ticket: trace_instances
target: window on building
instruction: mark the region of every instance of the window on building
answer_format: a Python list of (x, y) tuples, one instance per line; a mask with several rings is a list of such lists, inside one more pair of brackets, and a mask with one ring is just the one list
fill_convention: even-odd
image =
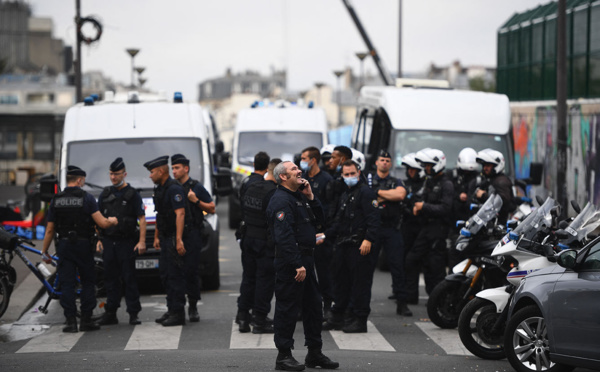
[(0, 95), (0, 105), (18, 105), (18, 95), (8, 94), (4, 94)]
[(532, 62), (541, 62), (543, 58), (543, 23), (538, 23), (533, 25), (532, 30)]
[(590, 34), (590, 52), (600, 52), (600, 5), (595, 5), (591, 10)]
[(600, 97), (600, 52), (590, 55), (589, 78), (589, 97)]
[(205, 97), (209, 98), (212, 97), (212, 83), (205, 83), (203, 87), (204, 91), (204, 93)]
[(17, 145), (18, 137), (17, 132), (11, 131), (0, 131), (0, 159), (17, 159)]
[(576, 11), (573, 16), (573, 55), (581, 54), (587, 52), (587, 43), (588, 39), (587, 20), (588, 13), (587, 9)]
[(33, 143), (34, 159), (53, 159), (52, 145), (53, 139), (53, 133), (48, 131), (35, 131), (33, 138)]

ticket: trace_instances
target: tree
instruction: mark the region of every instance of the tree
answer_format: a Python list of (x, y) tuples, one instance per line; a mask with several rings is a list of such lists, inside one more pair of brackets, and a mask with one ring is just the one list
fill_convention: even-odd
[(496, 87), (494, 82), (487, 82), (482, 78), (484, 77), (475, 77), (471, 79), (469, 79), (469, 84), (470, 90), (475, 91), (490, 92), (494, 92), (496, 91)]

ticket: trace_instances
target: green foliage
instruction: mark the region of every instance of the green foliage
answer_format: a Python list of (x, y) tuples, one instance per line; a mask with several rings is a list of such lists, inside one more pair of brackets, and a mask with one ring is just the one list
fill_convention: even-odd
[(482, 77), (474, 77), (476, 78), (469, 79), (469, 86), (471, 90), (475, 91), (490, 92), (494, 92), (496, 91), (496, 87), (494, 82), (489, 82), (485, 81)]

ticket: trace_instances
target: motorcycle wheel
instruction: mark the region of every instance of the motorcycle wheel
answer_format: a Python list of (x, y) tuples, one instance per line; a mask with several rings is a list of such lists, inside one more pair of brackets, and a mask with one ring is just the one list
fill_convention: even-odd
[(503, 337), (504, 325), (502, 325), (500, 330), (495, 332), (490, 331), (500, 314), (496, 310), (495, 306), (492, 302), (477, 297), (465, 305), (460, 315), (458, 323), (458, 329), (460, 338), (464, 346), (473, 354), (483, 359), (497, 360), (505, 357)]
[(431, 321), (440, 328), (447, 329), (457, 328), (458, 323), (458, 319), (464, 304), (461, 304), (464, 293), (468, 286), (462, 283), (453, 281), (448, 281), (444, 280), (438, 284), (430, 294), (427, 304), (427, 309), (428, 315)]
[(526, 372), (543, 370), (549, 372), (566, 372), (575, 369), (573, 367), (555, 363), (550, 360), (549, 355), (549, 341), (547, 335), (547, 329), (545, 320), (541, 312), (536, 305), (530, 305), (516, 312), (507, 324), (505, 334), (504, 345), (506, 352), (506, 356), (512, 367), (518, 372)]
[(3, 276), (3, 277), (0, 278), (0, 318), (6, 312), (9, 303), (11, 291), (9, 283), (7, 278)]

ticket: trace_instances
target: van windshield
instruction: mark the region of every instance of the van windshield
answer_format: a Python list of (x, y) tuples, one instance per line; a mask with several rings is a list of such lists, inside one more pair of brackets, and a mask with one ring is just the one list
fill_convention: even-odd
[(394, 176), (403, 178), (405, 175), (401, 163), (401, 159), (404, 155), (418, 151), (427, 147), (442, 150), (446, 156), (447, 165), (446, 169), (455, 169), (458, 156), (461, 150), (469, 146), (477, 151), (489, 148), (499, 151), (504, 155), (506, 161), (505, 174), (510, 177), (513, 177), (512, 171), (513, 165), (509, 160), (509, 151), (507, 140), (505, 136), (489, 134), (458, 132), (424, 131), (418, 131), (396, 130), (394, 134), (393, 146), (394, 154)]
[(319, 132), (243, 132), (239, 134), (238, 151), (238, 162), (239, 164), (252, 166), (256, 153), (263, 151), (267, 153), (271, 158), (279, 158), (283, 161), (293, 161), (294, 154), (300, 153), (305, 147), (314, 146), (320, 149), (323, 145), (323, 135)]
[(109, 171), (109, 165), (118, 157), (122, 157), (125, 164), (127, 173), (126, 182), (137, 188), (153, 188), (154, 185), (149, 177), (149, 171), (142, 165), (148, 161), (163, 155), (184, 154), (190, 161), (190, 176), (203, 184), (203, 173), (201, 167), (203, 163), (201, 143), (199, 139), (193, 138), (171, 138), (159, 139), (154, 138), (150, 139), (114, 139), (106, 140), (73, 142), (69, 143), (67, 151), (67, 164), (80, 167), (87, 172), (86, 182), (100, 186), (110, 186)]

